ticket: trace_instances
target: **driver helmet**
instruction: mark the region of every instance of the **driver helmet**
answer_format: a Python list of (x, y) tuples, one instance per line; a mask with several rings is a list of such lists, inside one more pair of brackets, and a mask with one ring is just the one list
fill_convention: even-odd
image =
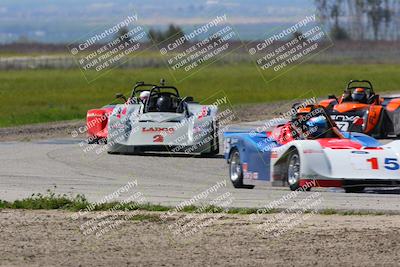
[(364, 88), (357, 88), (353, 91), (352, 96), (353, 101), (356, 101), (361, 102), (365, 100), (366, 98), (366, 93)]
[(164, 96), (160, 96), (157, 100), (156, 107), (157, 105), (157, 110), (161, 112), (165, 112), (169, 110), (170, 110), (172, 102), (170, 98), (171, 97)]
[(310, 118), (306, 123), (306, 125), (308, 128), (308, 133), (309, 137), (313, 137), (315, 138), (320, 136), (324, 134), (328, 129), (328, 124), (327, 120), (324, 116), (320, 115), (322, 116), (314, 117)]
[(140, 99), (143, 103), (147, 101), (150, 95), (150, 92), (148, 91), (142, 91), (140, 94), (139, 99), (140, 97)]

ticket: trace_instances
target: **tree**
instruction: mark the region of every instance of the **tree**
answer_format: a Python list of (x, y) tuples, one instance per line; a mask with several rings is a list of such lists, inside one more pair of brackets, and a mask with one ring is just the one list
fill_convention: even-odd
[(392, 39), (398, 40), (400, 36), (400, 20), (395, 18), (400, 16), (400, 0), (314, 0), (315, 5), (319, 19), (325, 27), (330, 29), (334, 37), (341, 39), (345, 38), (361, 40), (366, 39), (373, 39), (377, 40), (382, 39)]
[(345, 29), (339, 26), (334, 26), (331, 30), (330, 34), (332, 39), (339, 40), (348, 40), (349, 38), (349, 36)]
[(374, 37), (375, 41), (379, 39), (379, 34), (381, 23), (385, 21), (385, 23), (389, 23), (391, 19), (391, 13), (387, 5), (386, 5), (385, 9), (382, 4), (383, 4), (382, 0), (368, 0), (368, 9), (367, 13), (372, 25)]
[(151, 29), (149, 31), (149, 35), (152, 40), (158, 43), (162, 42), (172, 37), (175, 39), (178, 39), (184, 36), (184, 33), (182, 29), (178, 26), (171, 24), (170, 24), (166, 30), (164, 32), (159, 30)]
[(150, 29), (149, 32), (149, 36), (154, 42), (158, 43), (163, 41), (164, 40), (163, 33), (160, 31), (152, 29)]
[(314, 1), (315, 3), (316, 9), (318, 13), (318, 16), (322, 23), (325, 24), (326, 24), (329, 16), (328, 17), (329, 9), (328, 4), (328, 0), (316, 0)]
[(172, 24), (170, 24), (164, 35), (166, 39), (167, 39), (173, 36), (177, 39), (185, 35), (182, 29), (178, 26), (176, 26)]
[(302, 40), (304, 41), (308, 39), (304, 37), (302, 32), (301, 32), (297, 30), (297, 31), (293, 33), (293, 37), (298, 40), (300, 41)]
[(129, 29), (125, 26), (126, 27), (121, 27), (118, 32), (116, 36), (122, 40), (127, 39), (124, 41), (127, 41), (131, 39), (131, 37), (127, 34), (129, 33)]
[(331, 8), (331, 14), (330, 14), (332, 19), (334, 19), (334, 26), (335, 28), (339, 28), (339, 18), (341, 11), (340, 9), (341, 1), (337, 1)]

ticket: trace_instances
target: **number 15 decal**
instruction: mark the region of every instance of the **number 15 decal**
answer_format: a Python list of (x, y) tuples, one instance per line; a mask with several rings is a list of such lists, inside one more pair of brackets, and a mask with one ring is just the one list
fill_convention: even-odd
[[(400, 169), (400, 166), (397, 159), (395, 158), (385, 158), (384, 163), (384, 168), (390, 170), (396, 170)], [(367, 159), (367, 163), (368, 161), (371, 165), (371, 167), (373, 170), (377, 170), (379, 169), (378, 158), (375, 157)]]

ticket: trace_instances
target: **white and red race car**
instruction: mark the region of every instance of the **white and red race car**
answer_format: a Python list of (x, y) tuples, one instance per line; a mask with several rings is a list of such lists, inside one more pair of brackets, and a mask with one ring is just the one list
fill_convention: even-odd
[(163, 85), (161, 86), (155, 86), (150, 90), (148, 99), (142, 102), (132, 103), (131, 102), (121, 105), (116, 106), (109, 118), (108, 131), (108, 153), (121, 153), (134, 154), (147, 151), (163, 151), (175, 153), (214, 155), (219, 153), (218, 123), (217, 112), (219, 108), (215, 105), (202, 105), (193, 101), (193, 97), (181, 97), (176, 87)]

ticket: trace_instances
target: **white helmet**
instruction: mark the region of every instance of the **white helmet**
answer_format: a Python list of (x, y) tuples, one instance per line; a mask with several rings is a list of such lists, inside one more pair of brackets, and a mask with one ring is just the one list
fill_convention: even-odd
[(143, 102), (147, 101), (150, 95), (150, 92), (148, 91), (143, 91), (141, 92), (139, 97), (142, 102)]

